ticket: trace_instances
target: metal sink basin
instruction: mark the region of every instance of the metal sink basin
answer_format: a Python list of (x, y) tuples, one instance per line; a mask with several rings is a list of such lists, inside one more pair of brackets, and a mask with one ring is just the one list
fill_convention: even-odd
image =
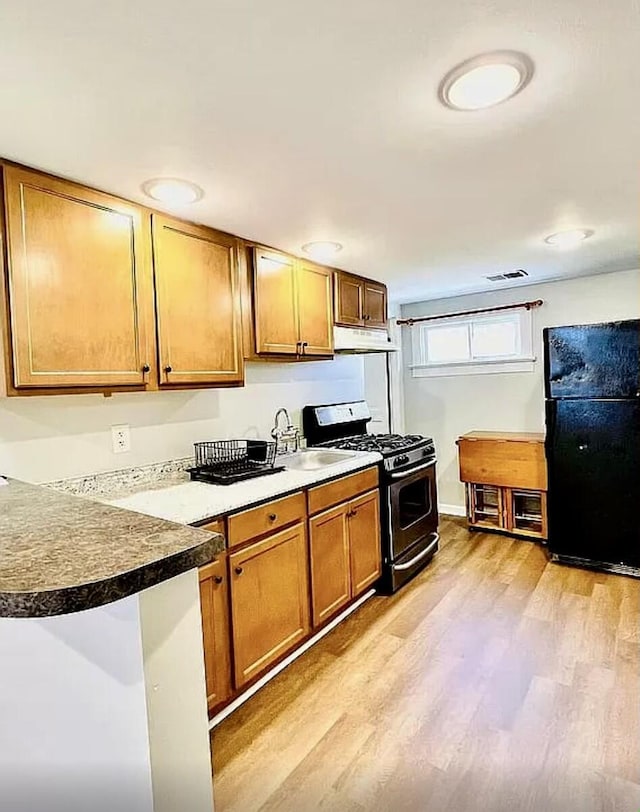
[(277, 460), (277, 464), (283, 464), (287, 469), (306, 470), (316, 470), (336, 464), (352, 458), (357, 455), (354, 452), (348, 451), (321, 449), (309, 449), (292, 454), (283, 456)]

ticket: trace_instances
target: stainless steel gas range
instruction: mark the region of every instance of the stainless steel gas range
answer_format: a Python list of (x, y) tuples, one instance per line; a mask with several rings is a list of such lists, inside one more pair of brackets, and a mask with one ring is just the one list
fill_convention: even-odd
[(419, 435), (367, 434), (367, 427), (371, 416), (365, 400), (348, 403), (303, 407), (303, 430), (309, 446), (325, 446), (352, 450), (375, 451), (381, 454), (380, 473), (383, 572), (380, 587), (385, 592), (394, 592), (427, 564), (438, 549), (438, 519), (435, 469), (436, 457), (433, 440)]

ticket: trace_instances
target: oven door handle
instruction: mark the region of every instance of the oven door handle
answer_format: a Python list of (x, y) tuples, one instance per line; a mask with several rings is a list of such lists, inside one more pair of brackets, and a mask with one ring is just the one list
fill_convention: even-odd
[(424, 470), (431, 467), (435, 465), (437, 461), (435, 459), (426, 464), (418, 466), (411, 469), (401, 471), (389, 474), (391, 480), (395, 480), (406, 477)]
[(437, 544), (439, 540), (439, 534), (434, 531), (432, 542), (422, 551), (408, 562), (401, 564), (393, 564), (392, 567), (394, 571), (403, 571), (409, 569), (432, 552), (433, 549)]

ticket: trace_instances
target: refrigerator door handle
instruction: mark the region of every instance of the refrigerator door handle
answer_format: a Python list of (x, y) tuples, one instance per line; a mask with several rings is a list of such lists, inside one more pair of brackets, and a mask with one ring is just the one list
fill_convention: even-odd
[(546, 400), (546, 428), (545, 441), (544, 443), (547, 460), (549, 459), (552, 446), (555, 430), (557, 403), (553, 400)]

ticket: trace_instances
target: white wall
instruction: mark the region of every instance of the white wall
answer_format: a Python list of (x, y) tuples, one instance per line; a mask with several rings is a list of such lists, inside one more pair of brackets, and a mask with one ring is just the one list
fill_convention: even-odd
[(138, 596), (132, 596), (111, 604), (72, 614), (34, 619), (0, 618), (0, 807), (7, 812), (33, 812), (46, 809), (50, 812), (111, 812), (117, 808), (129, 812), (152, 812), (153, 808), (148, 726)]
[(365, 398), (369, 406), (372, 418), (368, 428), (370, 433), (389, 433), (389, 410), (388, 391), (387, 358), (386, 353), (372, 353), (363, 355), (364, 373)]
[(457, 449), (455, 441), (459, 435), (472, 430), (544, 431), (544, 407), (542, 333), (544, 327), (635, 318), (640, 317), (640, 271), (634, 270), (511, 289), (405, 305), (402, 309), (402, 316), (430, 315), (538, 299), (544, 300), (544, 305), (533, 311), (535, 366), (534, 373), (509, 373), (430, 378), (413, 378), (407, 366), (411, 361), (409, 328), (403, 328), (404, 387), (406, 431), (434, 436), (438, 457), (438, 484), (440, 505), (464, 506), (464, 490), (458, 479)]
[[(281, 364), (267, 362), (247, 364), (245, 388), (171, 392), (116, 394), (109, 398), (98, 395), (85, 395), (13, 398), (0, 399), (0, 473), (30, 481), (39, 482), (140, 465), (188, 456), (192, 453), (192, 443), (198, 440), (251, 437), (268, 437), (276, 409), (283, 406), (289, 409), (293, 422), (299, 425), (301, 409), (303, 405), (363, 398), (364, 394), (363, 361), (359, 356), (340, 356), (330, 361)], [(110, 426), (123, 423), (131, 424), (131, 452), (114, 455), (111, 446)]]

